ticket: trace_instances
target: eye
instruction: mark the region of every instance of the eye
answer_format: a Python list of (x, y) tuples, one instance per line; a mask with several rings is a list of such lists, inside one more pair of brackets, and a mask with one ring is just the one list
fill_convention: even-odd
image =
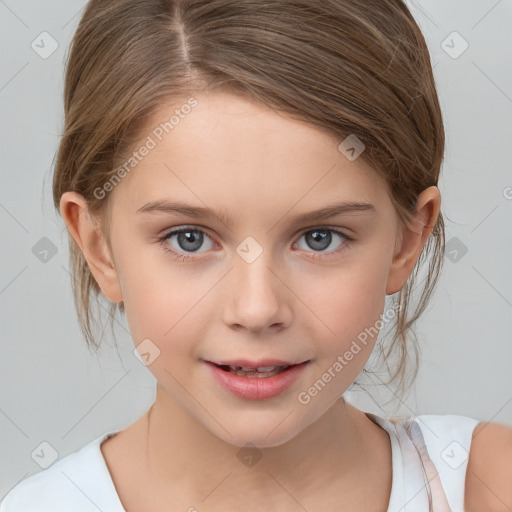
[[(336, 240), (337, 237), (346, 241), (337, 247), (339, 248), (329, 251), (329, 255), (325, 256), (322, 253), (311, 256), (315, 259), (324, 259), (335, 255), (348, 248), (349, 242), (353, 240), (353, 239), (342, 232), (338, 230), (330, 228), (325, 228), (321, 227), (321, 228), (310, 229), (302, 234), (300, 238), (304, 237), (307, 245), (315, 251), (326, 251)], [(294, 247), (298, 245), (299, 244), (295, 244)]]
[[(211, 238), (201, 229), (190, 227), (182, 227), (182, 228), (171, 230), (157, 240), (166, 252), (170, 252), (173, 256), (183, 261), (193, 259), (193, 253), (206, 252), (198, 250), (204, 245), (205, 238), (211, 241)], [(335, 255), (348, 248), (349, 244), (353, 239), (337, 229), (320, 227), (306, 231), (301, 235), (309, 246), (314, 251), (323, 251), (313, 255), (313, 259), (324, 259)], [(340, 238), (346, 241), (337, 247), (337, 249), (325, 251), (332, 245), (336, 238)], [(213, 242), (206, 249), (206, 251), (212, 248)], [(293, 247), (297, 247), (299, 243), (295, 243)], [(328, 255), (324, 255), (323, 252), (328, 252)], [(174, 244), (169, 241), (174, 241)]]
[[(189, 251), (193, 253), (204, 252), (199, 250), (204, 243), (205, 237), (210, 240), (211, 240), (205, 232), (197, 228), (186, 227), (173, 230), (158, 239), (164, 250), (170, 252), (179, 259), (187, 260), (193, 257), (185, 253)], [(165, 243), (173, 239), (175, 242), (175, 246), (171, 242)], [(184, 253), (180, 251), (186, 251)]]

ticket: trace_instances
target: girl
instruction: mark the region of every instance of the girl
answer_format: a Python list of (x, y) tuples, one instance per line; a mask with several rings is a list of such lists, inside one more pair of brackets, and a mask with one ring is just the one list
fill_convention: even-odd
[[(444, 251), (444, 226), (437, 186), (444, 149), (443, 123), (426, 43), (411, 13), (401, 0), (273, 0), (90, 0), (72, 42), (65, 84), (65, 131), (58, 152), (53, 185), (54, 201), (68, 227), (76, 304), (86, 341), (94, 347), (91, 302), (101, 292), (126, 317), (138, 356), (158, 380), (156, 400), (147, 412), (124, 430), (106, 434), (16, 486), (0, 505), (0, 512), (46, 511), (281, 511), (498, 511), (512, 508), (512, 428), (453, 414), (388, 419), (356, 409), (343, 396), (365, 369), (383, 325), (395, 324), (384, 364), (399, 356), (388, 382), (402, 394), (414, 378), (407, 380), (406, 355), (417, 348), (409, 338), (411, 327), (424, 310), (439, 275)], [(426, 281), (417, 284), (418, 269), (430, 257)], [(418, 304), (411, 310), (413, 291), (420, 292)]]

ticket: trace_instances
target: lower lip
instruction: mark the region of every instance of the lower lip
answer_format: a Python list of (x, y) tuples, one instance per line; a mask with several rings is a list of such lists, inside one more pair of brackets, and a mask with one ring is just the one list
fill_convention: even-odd
[(214, 364), (206, 361), (207, 366), (211, 369), (213, 376), (222, 387), (236, 396), (248, 400), (262, 400), (271, 398), (277, 396), (288, 388), (296, 381), (303, 371), (309, 361), (295, 365), (280, 373), (270, 377), (264, 377), (260, 378), (256, 377), (251, 378), (239, 376), (228, 371), (223, 370)]

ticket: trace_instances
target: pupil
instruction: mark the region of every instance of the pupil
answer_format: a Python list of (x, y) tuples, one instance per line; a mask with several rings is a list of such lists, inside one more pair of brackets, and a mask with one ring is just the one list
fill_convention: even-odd
[[(194, 231), (187, 231), (178, 234), (178, 242), (181, 248), (188, 251), (197, 251), (201, 247), (202, 243), (203, 236), (201, 233)], [(192, 247), (184, 245), (183, 247), (183, 243), (188, 244), (192, 243)], [(195, 237), (195, 242), (193, 241)]]
[(306, 235), (308, 240), (307, 241), (310, 246), (315, 249), (319, 250), (323, 250), (327, 248), (331, 243), (332, 235), (329, 231), (323, 231), (318, 230), (312, 231)]

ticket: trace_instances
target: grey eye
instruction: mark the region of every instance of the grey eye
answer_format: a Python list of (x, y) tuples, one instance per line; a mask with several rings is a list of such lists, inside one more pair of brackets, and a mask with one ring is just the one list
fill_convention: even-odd
[[(210, 238), (200, 230), (188, 228), (182, 228), (168, 233), (165, 238), (174, 249), (178, 251), (193, 252), (198, 252), (205, 240)], [(177, 246), (170, 243), (171, 238), (175, 238)]]
[[(342, 234), (336, 231), (329, 229), (314, 229), (306, 232), (301, 236), (301, 240), (303, 237), (308, 247), (305, 248), (306, 250), (323, 251), (327, 250), (333, 241), (333, 238), (337, 237), (341, 239), (345, 238)], [(336, 248), (331, 247), (330, 251)], [(302, 249), (304, 247), (298, 247)]]

